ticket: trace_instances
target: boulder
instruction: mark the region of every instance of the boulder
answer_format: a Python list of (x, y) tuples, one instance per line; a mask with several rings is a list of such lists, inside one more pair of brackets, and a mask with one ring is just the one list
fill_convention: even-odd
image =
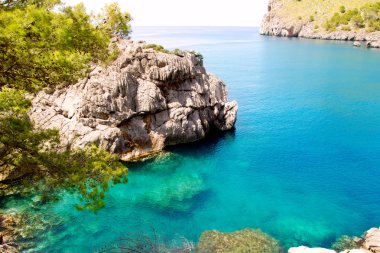
[(380, 253), (380, 228), (371, 228), (371, 229), (367, 231), (364, 235), (364, 241), (362, 247), (363, 248), (371, 252), (376, 253)]
[(380, 40), (377, 40), (373, 41), (368, 41), (366, 44), (367, 48), (380, 48)]

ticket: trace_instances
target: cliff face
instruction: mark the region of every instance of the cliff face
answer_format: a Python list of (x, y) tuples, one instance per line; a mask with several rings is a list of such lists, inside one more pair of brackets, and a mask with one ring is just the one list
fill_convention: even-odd
[(215, 128), (222, 131), (233, 129), (236, 120), (237, 102), (227, 102), (227, 93), (225, 84), (215, 76), (208, 74), (202, 65), (202, 60), (193, 53), (186, 52), (177, 54), (156, 52), (152, 49), (144, 49), (145, 43), (118, 39), (116, 43), (122, 53), (112, 65), (107, 67), (96, 66), (91, 72), (88, 77), (71, 86), (56, 91), (52, 94), (41, 92), (33, 99), (33, 107), (30, 116), (38, 127), (59, 129), (63, 145), (74, 147), (81, 147), (92, 142), (96, 142), (109, 151), (120, 155), (121, 159), (127, 160), (145, 155), (162, 149), (166, 146), (196, 141), (205, 137), (208, 132)]
[(270, 0), (268, 6), (268, 12), (264, 17), (260, 27), (260, 34), (265, 35), (275, 36), (290, 37), (297, 37), (299, 34), (304, 24), (300, 21), (288, 21), (278, 13), (287, 6), (280, 0)]
[(314, 39), (337, 40), (360, 41), (367, 41), (366, 46), (380, 48), (380, 32), (368, 32), (364, 29), (354, 29), (351, 31), (346, 31), (338, 28), (336, 31), (328, 31), (322, 27), (325, 21), (332, 17), (333, 14), (339, 11), (339, 6), (347, 2), (346, 7), (358, 8), (366, 3), (372, 3), (376, 1), (371, 0), (357, 1), (326, 1), (304, 0), (300, 1), (290, 0), (270, 0), (268, 6), (268, 12), (264, 17), (260, 27), (260, 34), (263, 35), (289, 37), (298, 37)]

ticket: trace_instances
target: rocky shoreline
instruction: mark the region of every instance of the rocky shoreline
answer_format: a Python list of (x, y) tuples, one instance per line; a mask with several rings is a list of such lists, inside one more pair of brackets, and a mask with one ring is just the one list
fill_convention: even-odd
[(277, 12), (283, 8), (286, 8), (281, 0), (270, 0), (268, 6), (268, 11), (264, 17), (260, 27), (260, 34), (263, 35), (285, 37), (295, 37), (311, 39), (332, 40), (336, 40), (357, 42), (355, 46), (364, 45), (369, 48), (380, 48), (380, 32), (367, 32), (363, 29), (355, 31), (349, 31), (339, 30), (330, 32), (320, 29), (316, 30), (314, 22), (311, 21), (295, 20), (290, 21), (278, 15)]
[[(259, 230), (253, 229), (245, 229), (231, 233), (223, 233), (216, 230), (206, 231), (200, 237), (196, 252), (201, 253), (221, 253), (240, 252), (263, 253), (282, 253), (285, 251), (280, 246), (279, 242), (272, 238), (268, 235)], [(303, 246), (290, 248), (287, 252), (290, 253), (380, 253), (380, 228), (371, 228), (361, 237), (343, 237), (346, 239), (337, 242), (335, 246), (340, 249), (338, 251), (324, 248), (311, 248)]]
[[(258, 229), (245, 228), (245, 229), (229, 233), (224, 233), (217, 230), (212, 230), (203, 232), (196, 245), (191, 241), (191, 250), (182, 252), (213, 253), (248, 252), (255, 253), (343, 253), (380, 253), (380, 228), (372, 228), (367, 231), (360, 237), (352, 237), (344, 236), (331, 246), (335, 249), (319, 248), (312, 248), (304, 246), (292, 247), (286, 251), (277, 240)], [(0, 214), (0, 253), (17, 253), (23, 251), (17, 243), (22, 237), (18, 231), (20, 230), (21, 218), (16, 215), (4, 214)]]
[(372, 228), (365, 232), (362, 237), (353, 238), (354, 242), (351, 244), (353, 248), (345, 248), (344, 245), (340, 245), (345, 249), (339, 252), (334, 250), (322, 248), (309, 248), (304, 246), (292, 248), (288, 249), (288, 253), (380, 253), (380, 228)]
[(19, 252), (19, 247), (16, 242), (18, 239), (17, 227), (19, 226), (20, 220), (17, 215), (12, 215), (8, 214), (0, 213), (0, 253), (15, 253)]
[(228, 102), (226, 86), (222, 80), (206, 72), (201, 57), (193, 52), (161, 52), (147, 47), (145, 42), (136, 42), (119, 38), (113, 41), (122, 54), (109, 66), (94, 66), (88, 77), (81, 80), (76, 84), (57, 90), (52, 93), (41, 92), (33, 99), (33, 108), (30, 115), (36, 126), (45, 129), (53, 128), (59, 129), (63, 146), (82, 147), (90, 143), (97, 143), (111, 153), (119, 154), (122, 160), (129, 160), (139, 158), (161, 150), (167, 146), (197, 141), (205, 137), (212, 130), (222, 131), (231, 130), (235, 125), (238, 106), (236, 101)]

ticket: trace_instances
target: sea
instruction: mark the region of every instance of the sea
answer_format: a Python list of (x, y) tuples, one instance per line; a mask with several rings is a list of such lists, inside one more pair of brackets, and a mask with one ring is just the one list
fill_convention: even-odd
[[(260, 36), (256, 27), (133, 27), (132, 39), (163, 45), (167, 49), (195, 50), (203, 55), (205, 69), (223, 79), (227, 86), (229, 100), (236, 100), (239, 105), (238, 116), (235, 130), (224, 133), (212, 133), (207, 139), (194, 143), (167, 148), (162, 154), (142, 162), (125, 164), (129, 169), (129, 182), (124, 185), (117, 185), (111, 188), (106, 197), (106, 207), (95, 214), (87, 211), (77, 211), (74, 207), (77, 197), (64, 193), (61, 200), (39, 207), (36, 213), (60, 220), (54, 225), (46, 227), (39, 232), (37, 246), (29, 252), (98, 252), (122, 241), (154, 234), (161, 242), (170, 243), (186, 240), (197, 242), (203, 231), (215, 229), (224, 232), (232, 232), (246, 228), (259, 229), (277, 239), (285, 249), (294, 246), (329, 247), (342, 235), (360, 235), (371, 227), (380, 226), (380, 50), (353, 47), (352, 42), (328, 41)], [(8, 208), (21, 208), (22, 201), (12, 200), (5, 204)]]

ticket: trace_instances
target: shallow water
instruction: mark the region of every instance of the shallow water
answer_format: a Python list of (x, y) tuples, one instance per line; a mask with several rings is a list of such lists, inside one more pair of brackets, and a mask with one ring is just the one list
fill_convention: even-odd
[(379, 69), (380, 51), (354, 48), (351, 43), (265, 37), (259, 36), (256, 28), (190, 28), (140, 28), (134, 28), (133, 38), (162, 44), (169, 48), (193, 49), (202, 52), (207, 70), (220, 76), (228, 84), (229, 98), (239, 102), (239, 113), (235, 131), (212, 137), (199, 143), (170, 148), (168, 152), (154, 160), (136, 164), (127, 164), (130, 169), (129, 183), (112, 188), (107, 198), (107, 207), (96, 215), (88, 212), (78, 212), (73, 209), (73, 196), (67, 196), (61, 201), (45, 208), (41, 212), (59, 216), (66, 222), (43, 235), (39, 252), (92, 252), (132, 232), (148, 231), (152, 227), (165, 239), (169, 240), (180, 235), (192, 240), (197, 240), (202, 231), (212, 229), (228, 232), (248, 227), (259, 228), (278, 239), (287, 247), (298, 245), (328, 246), (341, 234), (359, 234), (371, 227), (380, 225), (380, 74)]

